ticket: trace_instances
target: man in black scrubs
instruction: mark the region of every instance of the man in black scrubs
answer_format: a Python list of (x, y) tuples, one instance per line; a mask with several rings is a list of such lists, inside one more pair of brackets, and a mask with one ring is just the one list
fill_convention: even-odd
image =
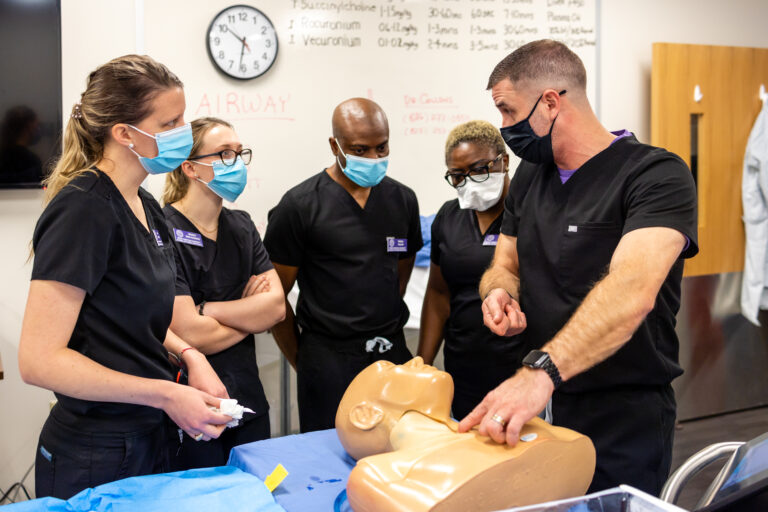
[(386, 176), (389, 151), (389, 131), (387, 117), (377, 104), (367, 99), (355, 98), (341, 103), (334, 111), (332, 119), (333, 136), (328, 139), (335, 160), (332, 165), (288, 191), (270, 214), (264, 242), (287, 294), (297, 280), (300, 292), (295, 316), (290, 306), (286, 304), (286, 319), (272, 329), (279, 347), (297, 371), (297, 389), (301, 432), (334, 428), (336, 409), (347, 386), (360, 371), (376, 360), (385, 359), (400, 365), (411, 358), (402, 330), (410, 313), (402, 299), (411, 273), (416, 253), (422, 245), (417, 199), (411, 189)]
[(522, 160), (509, 189), (502, 228), (493, 262), (479, 285), (485, 325), (498, 335), (518, 334), (529, 350), (521, 370), (490, 393), (459, 425), (462, 432), (479, 423), (481, 432), (501, 442), (516, 443), (522, 424), (540, 412), (551, 398), (553, 423), (584, 433), (592, 439), (597, 451), (597, 468), (590, 492), (625, 483), (657, 495), (668, 476), (676, 411), (671, 381), (683, 372), (678, 363), (678, 341), (674, 328), (679, 307), (683, 260), (697, 254), (697, 203), (694, 182), (685, 162), (672, 153), (640, 143), (629, 131), (609, 132), (597, 120), (586, 98), (586, 74), (580, 59), (563, 44), (545, 39), (527, 44), (503, 59), (492, 72), (488, 85), (502, 118), (502, 137)]

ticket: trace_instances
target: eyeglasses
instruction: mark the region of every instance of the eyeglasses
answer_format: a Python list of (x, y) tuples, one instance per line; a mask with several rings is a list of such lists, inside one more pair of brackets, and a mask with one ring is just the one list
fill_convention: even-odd
[(189, 157), (188, 160), (195, 160), (212, 156), (219, 156), (223, 164), (227, 166), (231, 166), (235, 164), (237, 157), (240, 156), (244, 164), (249, 164), (252, 157), (252, 149), (242, 149), (241, 151), (237, 151), (230, 149), (226, 149), (221, 151), (203, 155), (198, 155), (193, 157)]
[(462, 169), (448, 169), (444, 177), (448, 184), (455, 188), (461, 188), (466, 182), (466, 178), (474, 182), (479, 183), (486, 181), (489, 176), (490, 170), (497, 161), (502, 158), (504, 154), (502, 153), (492, 160), (489, 161), (485, 164), (476, 166), (466, 171)]

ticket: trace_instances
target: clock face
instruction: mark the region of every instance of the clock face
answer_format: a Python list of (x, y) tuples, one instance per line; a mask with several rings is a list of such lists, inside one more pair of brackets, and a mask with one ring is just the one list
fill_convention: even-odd
[(208, 53), (215, 66), (228, 76), (244, 80), (255, 78), (265, 73), (277, 59), (278, 41), (275, 29), (269, 18), (256, 8), (245, 5), (234, 5), (223, 10), (214, 17), (208, 29), (207, 40)]

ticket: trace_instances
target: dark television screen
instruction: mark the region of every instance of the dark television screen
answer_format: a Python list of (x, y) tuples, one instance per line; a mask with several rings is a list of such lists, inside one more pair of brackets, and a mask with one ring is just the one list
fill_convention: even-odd
[(50, 164), (59, 155), (62, 118), (61, 109), (61, 29), (60, 0), (0, 0), (0, 188), (39, 188)]

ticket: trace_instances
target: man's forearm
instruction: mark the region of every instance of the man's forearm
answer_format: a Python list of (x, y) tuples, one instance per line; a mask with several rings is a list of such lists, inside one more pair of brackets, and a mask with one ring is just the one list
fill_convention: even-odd
[(654, 303), (641, 293), (627, 292), (631, 290), (639, 290), (632, 281), (637, 278), (608, 274), (590, 292), (568, 322), (542, 350), (547, 351), (558, 369), (564, 381), (585, 371), (608, 358), (627, 342), (652, 308)]

